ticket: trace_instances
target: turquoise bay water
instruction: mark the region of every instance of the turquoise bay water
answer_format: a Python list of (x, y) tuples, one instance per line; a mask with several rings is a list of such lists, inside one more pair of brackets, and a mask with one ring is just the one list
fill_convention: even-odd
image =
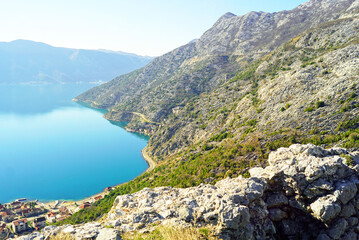
[(69, 199), (80, 199), (101, 191), (106, 187), (128, 181), (141, 174), (148, 166), (141, 154), (140, 150), (146, 146), (148, 138), (142, 135), (127, 132), (116, 123), (112, 123), (103, 118), (103, 111), (93, 109), (70, 100), (75, 96), (91, 87), (90, 85), (59, 85), (37, 86), (0, 86), (0, 202), (8, 202), (17, 198), (24, 198), (44, 200)]

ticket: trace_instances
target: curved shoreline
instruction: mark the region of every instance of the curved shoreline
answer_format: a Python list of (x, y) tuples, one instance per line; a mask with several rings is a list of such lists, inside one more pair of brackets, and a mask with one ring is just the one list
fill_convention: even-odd
[[(90, 202), (91, 203), (95, 202), (94, 199), (96, 197), (101, 196), (103, 197), (109, 193), (108, 191), (104, 190), (100, 192), (82, 199), (76, 200), (54, 200), (46, 202), (46, 201), (43, 202), (39, 201), (39, 204), (45, 207), (50, 210), (54, 210), (59, 208), (60, 206), (64, 206), (66, 207), (73, 213), (77, 212), (77, 207), (82, 204), (86, 202)], [(144, 172), (137, 176), (137, 177), (149, 171), (150, 171), (156, 167), (156, 163), (155, 162), (148, 154), (147, 149), (147, 145), (145, 148), (141, 150), (142, 156), (143, 158), (147, 163), (149, 167)], [(114, 186), (111, 188), (117, 188), (125, 184), (129, 182), (127, 181)]]
[[(102, 198), (106, 196), (110, 192), (105, 189), (92, 195), (81, 198), (76, 200), (72, 199), (68, 199), (42, 200), (37, 200), (38, 204), (46, 209), (47, 211), (58, 212), (60, 207), (66, 207), (69, 211), (72, 214), (80, 210), (79, 206), (87, 202), (91, 204), (97, 201), (95, 198), (99, 197)], [(149, 156), (148, 151), (148, 145), (141, 150), (142, 158), (148, 163), (148, 168), (141, 173), (130, 180), (110, 187), (113, 189), (117, 188), (150, 171), (154, 169), (157, 165), (155, 161)], [(96, 109), (90, 106), (85, 106), (94, 109)], [(129, 132), (128, 129), (124, 128)], [(83, 103), (78, 101), (76, 102)]]
[(148, 145), (143, 149), (141, 150), (142, 154), (142, 156), (146, 161), (148, 163), (149, 167), (145, 172), (146, 172), (150, 171), (156, 167), (156, 163), (155, 162), (148, 154), (147, 149)]
[[(93, 200), (95, 197), (102, 196), (102, 197), (106, 196), (109, 192), (105, 190), (104, 190), (100, 192), (84, 198), (77, 200), (54, 200), (46, 202), (47, 201), (43, 202), (39, 201), (39, 204), (48, 208), (52, 209), (56, 209), (56, 208), (61, 206), (65, 206), (68, 208), (70, 208), (72, 213), (76, 212), (78, 206), (86, 202), (91, 202), (89, 203), (97, 202)], [(134, 178), (138, 177), (145, 173), (150, 171), (156, 167), (156, 163), (148, 154), (147, 149), (148, 145), (146, 145), (146, 147), (141, 150), (142, 155), (143, 159), (147, 162), (148, 166), (148, 168), (143, 172), (139, 175)], [(117, 188), (129, 182), (129, 181), (127, 181), (114, 186), (111, 188)], [(89, 105), (89, 106), (86, 107), (97, 109), (90, 105), (91, 104), (85, 103)], [(83, 103), (83, 102), (76, 100), (78, 99), (73, 99), (73, 101)], [(105, 118), (110, 121), (112, 120)], [(128, 132), (129, 130), (125, 128)]]

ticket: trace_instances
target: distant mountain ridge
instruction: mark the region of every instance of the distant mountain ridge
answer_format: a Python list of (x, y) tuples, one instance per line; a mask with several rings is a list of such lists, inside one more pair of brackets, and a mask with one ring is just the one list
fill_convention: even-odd
[(152, 58), (140, 56), (134, 54), (102, 50), (89, 50), (54, 47), (44, 43), (25, 40), (16, 40), (11, 42), (0, 42), (0, 83), (64, 83), (87, 82), (105, 82), (110, 80), (116, 76), (129, 72), (142, 67), (152, 60)]

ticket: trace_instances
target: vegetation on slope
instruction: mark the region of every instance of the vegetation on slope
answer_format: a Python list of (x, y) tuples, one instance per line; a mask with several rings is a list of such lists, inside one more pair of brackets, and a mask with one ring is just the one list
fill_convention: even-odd
[[(189, 187), (204, 183), (214, 183), (220, 179), (241, 175), (248, 176), (247, 170), (253, 165), (264, 165), (269, 152), (296, 143), (312, 143), (318, 145), (331, 146), (335, 145), (350, 148), (359, 148), (359, 107), (358, 72), (355, 63), (358, 51), (358, 17), (331, 21), (317, 28), (310, 29), (264, 57), (256, 59), (243, 58), (235, 55), (228, 57), (227, 61), (242, 62), (236, 73), (228, 72), (228, 76), (210, 91), (205, 91), (195, 95), (181, 96), (181, 102), (184, 98), (186, 103), (178, 106), (178, 102), (169, 102), (167, 117), (156, 129), (151, 138), (148, 149), (158, 164), (156, 168), (119, 187), (91, 207), (80, 211), (61, 223), (81, 223), (98, 219), (111, 208), (116, 196), (136, 192), (146, 187), (170, 186), (177, 187)], [(159, 88), (158, 94), (170, 93), (170, 88)], [(178, 111), (171, 113), (171, 107), (181, 107)], [(133, 110), (130, 105), (124, 107), (128, 110)], [(154, 102), (145, 107), (151, 108)], [(130, 102), (135, 106), (136, 102)]]
[(174, 228), (162, 226), (156, 228), (153, 232), (149, 233), (126, 233), (121, 237), (125, 240), (150, 240), (154, 239), (163, 240), (196, 240), (200, 239), (205, 240), (215, 240), (219, 238), (212, 236), (211, 231), (205, 228)]
[[(260, 119), (262, 101), (258, 97), (258, 91), (261, 81), (278, 76), (279, 72), (290, 67), (290, 60), (284, 58), (279, 62), (274, 59), (275, 64), (270, 65), (263, 73), (258, 74), (256, 70), (261, 62), (255, 62), (247, 67), (246, 71), (241, 72), (224, 84), (222, 89), (226, 89), (227, 93), (246, 83), (245, 93), (236, 97), (233, 106), (237, 106), (239, 101), (247, 101), (254, 109), (259, 118), (242, 118), (234, 112), (236, 108), (224, 102), (227, 108), (220, 107), (216, 109), (206, 108), (206, 116), (196, 108), (200, 105), (200, 99), (194, 99), (184, 108), (179, 120), (192, 125), (201, 130), (208, 128), (212, 121), (219, 121), (220, 125), (201, 141), (191, 144), (182, 150), (167, 157), (165, 162), (160, 160), (156, 168), (119, 187), (89, 208), (82, 210), (59, 224), (68, 223), (74, 224), (95, 220), (110, 210), (115, 199), (118, 195), (136, 192), (146, 187), (170, 186), (177, 187), (189, 187), (198, 185), (202, 183), (214, 183), (219, 180), (228, 177), (235, 177), (239, 175), (248, 176), (247, 170), (254, 165), (264, 165), (269, 152), (296, 143), (312, 143), (318, 145), (332, 146), (338, 144), (347, 148), (359, 148), (359, 118), (356, 113), (359, 93), (354, 85), (345, 92), (341, 93), (339, 99), (326, 99), (326, 101), (318, 101), (308, 104), (314, 108), (309, 114), (324, 110), (330, 102), (340, 99), (333, 108), (337, 112), (330, 112), (329, 121), (336, 124), (332, 131), (319, 129), (317, 125), (306, 124), (304, 120), (301, 125), (276, 129), (275, 125), (271, 125), (270, 122)], [(304, 63), (308, 61), (320, 61), (320, 55), (313, 59), (302, 54)], [(285, 111), (290, 111), (293, 106), (288, 103), (283, 105)], [(303, 49), (293, 49), (290, 55)], [(283, 49), (288, 52), (286, 44)], [(355, 111), (353, 116), (349, 111)], [(344, 119), (338, 122), (334, 119)], [(301, 113), (307, 112), (303, 108)], [(231, 114), (236, 116), (231, 119)], [(333, 50), (327, 48), (327, 52)], [(350, 106), (345, 108), (339, 106)]]

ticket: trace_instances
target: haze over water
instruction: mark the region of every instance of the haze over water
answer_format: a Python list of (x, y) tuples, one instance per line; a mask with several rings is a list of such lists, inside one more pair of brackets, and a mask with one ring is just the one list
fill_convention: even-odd
[(4, 203), (21, 197), (43, 200), (70, 199), (75, 200), (83, 198), (99, 192), (106, 187), (128, 181), (141, 174), (148, 166), (141, 154), (140, 150), (146, 146), (148, 138), (142, 135), (130, 133), (121, 128), (121, 124), (113, 124), (102, 117), (103, 111), (92, 109), (70, 100), (74, 97), (93, 86), (88, 84), (74, 85), (44, 85), (40, 86), (6, 85), (0, 85), (0, 181), (1, 185), (0, 194), (0, 202)]

